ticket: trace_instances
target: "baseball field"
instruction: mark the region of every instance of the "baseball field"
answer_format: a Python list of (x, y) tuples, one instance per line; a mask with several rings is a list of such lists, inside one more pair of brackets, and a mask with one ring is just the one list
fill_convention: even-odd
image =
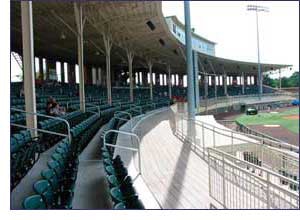
[(274, 110), (268, 111), (270, 112), (260, 112), (256, 115), (245, 115), (247, 114), (242, 115), (235, 119), (238, 121), (238, 122), (247, 126), (258, 125), (266, 127), (264, 128), (279, 127), (283, 127), (296, 134), (299, 134), (299, 108), (297, 107), (293, 107), (295, 108), (290, 108), (282, 110), (283, 109)]

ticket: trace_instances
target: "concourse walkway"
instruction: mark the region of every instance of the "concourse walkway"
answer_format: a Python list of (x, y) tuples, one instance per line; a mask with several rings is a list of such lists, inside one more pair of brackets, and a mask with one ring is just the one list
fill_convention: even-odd
[[(157, 200), (161, 208), (166, 209), (209, 209), (211, 205), (218, 206), (209, 196), (208, 177), (208, 168), (207, 164), (199, 155), (196, 149), (191, 146), (188, 142), (183, 142), (174, 135), (173, 131), (175, 124), (175, 116), (173, 110), (169, 109), (147, 119), (140, 124), (138, 132), (142, 134), (141, 145), (142, 176), (146, 184)], [(135, 157), (135, 167), (138, 167), (138, 161)]]

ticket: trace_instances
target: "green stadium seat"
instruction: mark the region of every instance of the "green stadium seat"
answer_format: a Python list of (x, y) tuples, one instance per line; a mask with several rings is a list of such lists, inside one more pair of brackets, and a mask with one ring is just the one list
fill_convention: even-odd
[(46, 208), (46, 203), (45, 203), (40, 195), (34, 195), (27, 197), (23, 202), (23, 208), (28, 210), (41, 209), (46, 209), (47, 207)]

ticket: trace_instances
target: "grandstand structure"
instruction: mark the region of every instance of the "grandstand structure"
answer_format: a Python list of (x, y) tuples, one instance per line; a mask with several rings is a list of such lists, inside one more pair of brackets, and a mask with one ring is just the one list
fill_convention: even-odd
[[(257, 98), (260, 82), (257, 76), (257, 63), (238, 61), (217, 57), (215, 53), (215, 43), (192, 32), (193, 66), (193, 79), (195, 103), (193, 107), (198, 114), (194, 119), (187, 116), (187, 87), (183, 84), (187, 76), (186, 63), (185, 26), (174, 16), (164, 18), (160, 1), (101, 1), (69, 2), (11, 1), (11, 52), (23, 71), (23, 82), (11, 82), (11, 209), (207, 209), (214, 208), (245, 209), (299, 209), (299, 147), (226, 128), (213, 118), (213, 113), (240, 109), (246, 105), (254, 105), (261, 109), (274, 104), (287, 105), (293, 98), (291, 94), (264, 87), (262, 99)], [(60, 106), (65, 107), (66, 113), (61, 116), (48, 116), (45, 110), (49, 96), (55, 97)], [(262, 73), (289, 67), (284, 64), (261, 64)], [(60, 62), (61, 75), (57, 75), (56, 62)], [(34, 57), (39, 58), (39, 73), (36, 68)], [(78, 80), (75, 73), (75, 65), (78, 65)]]

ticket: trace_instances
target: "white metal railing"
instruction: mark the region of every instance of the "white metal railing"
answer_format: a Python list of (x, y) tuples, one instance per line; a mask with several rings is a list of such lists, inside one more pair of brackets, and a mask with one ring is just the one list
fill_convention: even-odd
[[(129, 121), (130, 123), (130, 129), (131, 131), (133, 126), (132, 121), (132, 116), (129, 112), (123, 111), (118, 111), (114, 112), (114, 118), (119, 119), (117, 120), (121, 120), (127, 122)], [(128, 117), (130, 118), (126, 118), (118, 115), (120, 114), (120, 113), (124, 115), (130, 116)]]
[(209, 183), (209, 192), (210, 196), (220, 203), (224, 208), (237, 209), (299, 209), (299, 192), (290, 190), (289, 187), (294, 188), (299, 188), (299, 183), (298, 182), (256, 165), (240, 159), (216, 149), (212, 148), (208, 148)]
[(142, 108), (143, 107), (139, 106), (133, 104), (130, 104), (130, 111), (135, 112), (139, 114), (142, 114)]
[(71, 136), (71, 131), (69, 122), (67, 120), (60, 117), (58, 117), (50, 116), (38, 113), (24, 111), (24, 110), (13, 108), (11, 108), (11, 111), (20, 112), (31, 115), (34, 115), (43, 117), (47, 118), (54, 119), (61, 121), (65, 123), (67, 127), (67, 134), (60, 133), (46, 130), (44, 129), (34, 128), (30, 128), (24, 125), (16, 124), (15, 123), (11, 123), (12, 126), (18, 127), (25, 128), (29, 130), (38, 131), (45, 133), (53, 134), (56, 135), (61, 136), (68, 137), (69, 141), (70, 144), (72, 139)]
[(233, 132), (236, 133), (252, 138), (256, 140), (261, 141), (266, 145), (280, 149), (283, 149), (291, 151), (298, 153), (299, 152), (299, 148), (298, 146), (287, 143), (284, 142), (280, 140), (270, 136), (262, 133), (258, 131), (253, 130), (246, 126), (241, 124), (234, 120), (218, 120), (216, 121), (225, 126), (232, 125), (232, 124), (238, 126)]
[[(251, 205), (247, 203), (238, 206), (226, 201), (223, 197), (232, 201), (237, 201), (242, 199), (232, 192), (225, 189), (220, 189), (220, 181), (227, 181), (224, 187), (228, 185), (228, 179), (232, 179), (234, 175), (235, 181), (240, 182), (239, 178), (247, 178), (247, 186), (249, 190), (255, 191), (258, 177), (259, 180), (260, 175), (273, 178), (266, 179), (262, 182), (272, 189), (267, 195), (274, 199), (280, 200), (279, 204), (267, 203), (273, 208), (285, 208), (287, 203), (283, 204), (281, 197), (278, 197), (276, 193), (293, 201), (288, 203), (291, 208), (300, 206), (294, 203), (295, 195), (299, 193), (299, 183), (291, 179), (283, 176), (278, 172), (284, 172), (293, 177), (298, 177), (299, 169), (299, 155), (292, 152), (287, 152), (270, 147), (266, 145), (261, 141), (254, 140), (240, 133), (227, 129), (220, 128), (208, 123), (196, 120), (192, 120), (181, 114), (176, 114), (176, 124), (175, 135), (189, 142), (199, 150), (203, 159), (207, 161), (209, 166), (209, 172), (213, 171), (220, 174), (218, 178), (213, 178), (212, 173), (209, 174), (210, 182), (209, 187), (210, 191), (210, 195), (227, 208), (263, 208), (259, 206), (264, 206), (262, 202)], [(211, 166), (217, 163), (222, 164), (227, 164), (224, 171)], [(293, 187), (290, 188), (279, 186), (277, 179), (284, 181)], [(214, 157), (214, 154), (210, 154), (212, 150), (218, 153), (218, 157)], [(227, 167), (234, 171), (233, 174), (226, 171)], [(241, 172), (244, 176), (237, 176), (234, 172)], [(250, 173), (259, 169), (262, 171), (256, 174)], [(227, 165), (228, 155), (231, 157), (231, 162)], [(233, 159), (241, 162), (237, 163), (232, 163)], [(251, 201), (256, 197), (251, 194)], [(222, 157), (227, 158), (225, 162)], [(276, 176), (277, 180), (273, 181)], [(277, 191), (275, 192), (275, 187)]]
[[(109, 130), (107, 131), (106, 131), (103, 137), (103, 146), (107, 146), (111, 147), (116, 148), (133, 151), (138, 153), (138, 163), (139, 171), (137, 175), (142, 175), (141, 159), (140, 146), (140, 138), (135, 134), (134, 133), (117, 130)], [(107, 139), (107, 135), (111, 133), (115, 133), (124, 135), (129, 136), (131, 137), (131, 141), (132, 140), (132, 136), (136, 140), (136, 144), (133, 146), (126, 146), (115, 144), (108, 143), (106, 139)], [(137, 177), (133, 178), (136, 179), (136, 178)]]
[[(251, 95), (247, 95), (229, 96), (225, 96), (214, 98), (207, 99), (207, 104), (206, 106), (206, 102), (204, 107), (208, 106), (215, 105), (222, 103), (228, 103), (228, 105), (232, 105), (235, 102), (242, 101), (246, 98), (258, 98), (257, 94), (253, 94)], [(283, 96), (287, 96), (287, 94), (285, 93), (268, 93), (266, 94), (262, 94), (262, 97), (272, 97)]]
[(299, 151), (299, 146), (294, 145), (287, 143), (263, 133), (254, 130), (244, 125), (239, 123), (236, 121), (232, 122), (235, 123), (238, 127), (238, 131), (244, 133), (245, 135), (255, 139), (261, 140), (267, 145), (281, 149), (284, 149), (296, 152), (298, 153)]

